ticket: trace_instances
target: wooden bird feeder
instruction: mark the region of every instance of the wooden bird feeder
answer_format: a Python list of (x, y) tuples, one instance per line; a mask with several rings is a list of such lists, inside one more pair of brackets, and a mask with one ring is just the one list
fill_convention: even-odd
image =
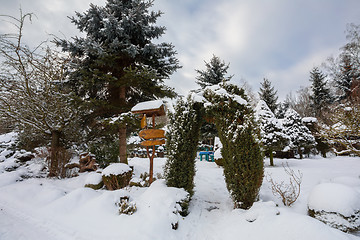
[[(155, 100), (153, 101), (142, 102), (134, 106), (131, 110), (132, 113), (140, 115), (142, 117), (141, 124), (141, 128), (144, 129), (139, 132), (139, 136), (145, 140), (139, 144), (146, 147), (147, 152), (147, 156), (148, 156), (150, 160), (149, 181), (150, 185), (153, 180), (153, 161), (155, 154), (155, 146), (165, 144), (165, 131), (160, 129), (155, 129), (155, 117), (162, 116), (166, 115), (165, 106), (164, 102), (161, 100)], [(147, 123), (147, 117), (152, 117), (152, 128), (148, 128)], [(152, 154), (150, 155), (149, 147), (152, 147)]]

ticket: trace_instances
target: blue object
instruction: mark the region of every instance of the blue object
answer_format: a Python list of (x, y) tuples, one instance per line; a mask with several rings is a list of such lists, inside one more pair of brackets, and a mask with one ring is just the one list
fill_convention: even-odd
[(200, 159), (201, 162), (203, 158), (204, 155), (206, 161), (209, 161), (214, 162), (214, 152), (208, 151), (202, 151), (199, 153)]

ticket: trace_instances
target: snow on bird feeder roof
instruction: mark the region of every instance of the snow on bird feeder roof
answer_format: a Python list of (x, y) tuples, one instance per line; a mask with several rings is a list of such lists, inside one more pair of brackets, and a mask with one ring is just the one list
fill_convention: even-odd
[(164, 104), (163, 100), (154, 100), (152, 101), (148, 101), (139, 103), (132, 108), (131, 111), (134, 114), (143, 114), (152, 115), (154, 114), (158, 116), (162, 116), (165, 115), (165, 102)]

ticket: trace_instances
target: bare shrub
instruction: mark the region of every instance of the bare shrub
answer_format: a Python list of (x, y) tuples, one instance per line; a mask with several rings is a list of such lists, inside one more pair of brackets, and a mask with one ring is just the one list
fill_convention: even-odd
[(291, 206), (298, 198), (300, 194), (300, 189), (303, 175), (299, 170), (296, 172), (292, 169), (290, 168), (288, 163), (284, 164), (282, 164), (283, 167), (285, 172), (289, 177), (289, 183), (282, 181), (279, 183), (277, 182), (273, 179), (271, 174), (266, 174), (266, 180), (271, 184), (270, 188), (275, 196), (279, 197), (282, 201), (285, 206)]

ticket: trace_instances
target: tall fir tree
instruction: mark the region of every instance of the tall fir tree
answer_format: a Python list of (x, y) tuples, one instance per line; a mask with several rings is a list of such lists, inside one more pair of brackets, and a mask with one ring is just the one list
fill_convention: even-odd
[(310, 81), (312, 84), (311, 86), (312, 94), (310, 97), (312, 103), (311, 104), (315, 116), (317, 117), (321, 117), (323, 112), (332, 101), (332, 96), (331, 98), (330, 89), (325, 85), (327, 85), (327, 81), (325, 79), (326, 76), (316, 67), (315, 67), (311, 70), (310, 75)]
[(194, 186), (195, 162), (197, 151), (202, 114), (201, 115), (202, 108), (201, 104), (194, 102), (189, 96), (187, 100), (179, 99), (174, 108), (175, 112), (169, 115), (170, 122), (167, 133), (167, 139), (166, 146), (168, 157), (164, 167), (164, 175), (168, 186), (172, 187), (183, 188), (192, 195)]
[(229, 68), (229, 64), (227, 64), (218, 57), (214, 55), (213, 56), (208, 64), (205, 60), (205, 64), (206, 68), (205, 70), (196, 70), (196, 71), (198, 75), (196, 78), (197, 82), (203, 89), (209, 86), (215, 85), (220, 83), (224, 81), (228, 81), (233, 77), (231, 76), (226, 76), (228, 68)]
[(312, 135), (310, 131), (302, 122), (302, 120), (299, 114), (294, 110), (290, 108), (285, 112), (285, 117), (283, 121), (283, 125), (285, 133), (285, 134), (289, 136), (291, 141), (290, 145), (293, 150), (297, 150), (301, 160), (303, 157), (303, 149), (307, 150), (312, 148), (315, 147), (316, 143), (314, 136)]
[(262, 99), (261, 99), (255, 109), (255, 115), (259, 123), (260, 127), (261, 142), (264, 148), (265, 152), (269, 157), (270, 162), (270, 166), (274, 166), (273, 157), (273, 151), (280, 151), (284, 149), (288, 145), (290, 141), (290, 137), (286, 135), (282, 126), (274, 114)]
[(259, 96), (261, 100), (265, 101), (265, 102), (272, 112), (276, 112), (277, 106), (278, 108), (278, 102), (277, 104), (278, 99), (277, 92), (271, 84), (271, 82), (266, 78), (264, 78), (259, 91)]
[[(69, 82), (81, 101), (88, 109), (87, 119), (90, 121), (95, 119), (113, 117), (129, 111), (136, 103), (157, 98), (175, 96), (173, 90), (164, 85), (164, 80), (180, 67), (173, 45), (168, 43), (156, 43), (152, 42), (165, 34), (165, 27), (156, 25), (157, 20), (163, 12), (150, 10), (153, 5), (153, 1), (139, 0), (107, 0), (104, 7), (91, 4), (89, 9), (83, 13), (76, 12), (76, 16), (71, 18), (72, 23), (86, 36), (76, 37), (69, 41), (58, 39), (54, 40), (65, 51), (70, 53), (73, 59), (73, 70)], [(119, 152), (120, 162), (127, 163), (126, 150), (126, 122), (121, 122), (118, 129), (119, 139)]]

